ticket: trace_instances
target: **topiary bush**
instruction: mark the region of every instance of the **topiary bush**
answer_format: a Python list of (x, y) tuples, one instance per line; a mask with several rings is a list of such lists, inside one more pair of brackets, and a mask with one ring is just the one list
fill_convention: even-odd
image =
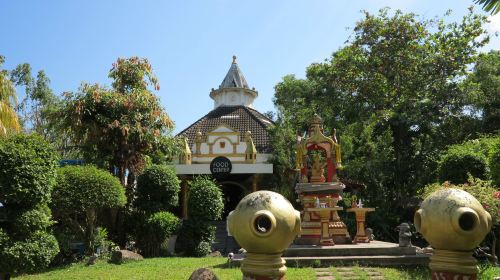
[(440, 182), (448, 181), (454, 184), (459, 184), (467, 182), (468, 174), (469, 174), (476, 178), (486, 179), (488, 170), (486, 157), (483, 154), (475, 152), (459, 146), (455, 146), (442, 155), (438, 165), (438, 171)]
[(9, 215), (9, 219), (13, 221), (11, 227), (12, 231), (15, 235), (24, 236), (29, 236), (32, 232), (39, 231), (43, 231), (55, 223), (51, 219), (51, 213), (50, 209), (47, 205), (43, 205), (43, 206), (25, 211), (21, 212), (15, 212)]
[[(178, 239), (176, 245), (176, 251), (180, 253), (184, 254), (188, 256), (194, 256), (198, 257), (208, 255), (211, 251), (210, 244), (214, 243), (216, 227), (205, 221), (201, 221), (193, 219), (189, 219), (182, 222), (182, 226), (180, 230)], [(207, 247), (199, 244), (203, 242), (207, 243), (210, 245)]]
[(190, 185), (188, 197), (188, 215), (189, 219), (193, 219), (207, 221), (220, 219), (224, 208), (223, 198), (221, 190), (213, 180), (205, 176), (201, 176), (192, 180), (189, 185)]
[(30, 208), (40, 204), (47, 203), (50, 199), (52, 189), (55, 183), (57, 162), (57, 154), (41, 136), (34, 135), (16, 135), (2, 140), (0, 144), (0, 185), (1, 191), (0, 198), (5, 207), (12, 205), (19, 207)]
[(224, 204), (223, 205), (222, 193), (220, 189), (213, 180), (205, 176), (201, 176), (191, 180), (188, 197), (188, 220), (183, 223), (179, 237), (179, 243), (178, 250), (183, 252), (188, 255), (195, 256), (203, 256), (210, 253), (210, 246), (213, 242), (216, 228), (209, 223), (209, 221), (220, 219), (223, 212)]
[(495, 176), (500, 176), (495, 174), (500, 174), (498, 161), (500, 155), (493, 159), (494, 156), (500, 148), (500, 136), (496, 135), (494, 136), (487, 136), (472, 140), (467, 141), (459, 144), (449, 146), (447, 150), (442, 153), (438, 162), (438, 174), (440, 182), (449, 181), (455, 184), (461, 184), (467, 182), (469, 172), (474, 178), (489, 179), (494, 179)]
[[(87, 248), (91, 248), (91, 242), (96, 234), (97, 214), (99, 210), (124, 206), (126, 202), (125, 191), (118, 179), (108, 172), (97, 168), (93, 166), (66, 166), (58, 169), (57, 184), (53, 191), (53, 200), (51, 207), (55, 217), (59, 222), (59, 226), (69, 228), (86, 243)], [(61, 227), (59, 230), (64, 231)]]
[(58, 243), (56, 239), (53, 235), (43, 231), (37, 231), (24, 240), (12, 242), (8, 242), (0, 254), (0, 267), (11, 268), (16, 268), (15, 273), (23, 272), (35, 272), (47, 267), (58, 252)]
[(154, 165), (145, 169), (142, 174), (139, 175), (137, 181), (137, 197), (134, 203), (135, 208), (151, 213), (162, 211), (167, 211), (173, 207), (178, 205), (178, 194), (180, 190), (180, 181), (177, 176), (173, 167), (162, 165)]
[(57, 154), (42, 137), (35, 135), (24, 135), (20, 134), (0, 139), (0, 203), (4, 206), (0, 207), (0, 275), (12, 273), (34, 272), (46, 268), (59, 251), (58, 243), (53, 235), (47, 231), (52, 224), (51, 214), (47, 204), (50, 200), (51, 191), (54, 186), (56, 178)]
[(162, 250), (161, 245), (168, 241), (169, 237), (174, 234), (179, 230), (181, 222), (174, 214), (164, 211), (157, 212), (149, 216), (142, 225), (137, 235), (137, 246), (141, 251), (142, 255), (145, 257), (158, 257), (166, 254)]

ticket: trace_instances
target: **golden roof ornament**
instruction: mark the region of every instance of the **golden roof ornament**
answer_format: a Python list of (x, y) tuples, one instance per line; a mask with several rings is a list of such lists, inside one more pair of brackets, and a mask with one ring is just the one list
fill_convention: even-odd
[(179, 164), (191, 164), (192, 160), (191, 156), (192, 156), (191, 150), (189, 147), (188, 141), (187, 137), (183, 137), (183, 147), (180, 154), (179, 160)]

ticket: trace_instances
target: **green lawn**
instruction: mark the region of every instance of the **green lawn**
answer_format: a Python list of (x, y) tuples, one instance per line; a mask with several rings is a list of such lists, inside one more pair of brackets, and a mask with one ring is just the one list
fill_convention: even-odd
[[(91, 267), (81, 263), (54, 269), (40, 274), (26, 275), (19, 276), (14, 278), (21, 280), (26, 279), (121, 279), (153, 279), (186, 280), (193, 271), (201, 267), (208, 267), (212, 269), (221, 280), (227, 280), (242, 279), (241, 271), (236, 267), (230, 268), (226, 267), (226, 258), (155, 258), (137, 262), (130, 262), (120, 265), (116, 265), (101, 261)], [(410, 279), (415, 280), (424, 280), (430, 279), (430, 274), (427, 268), (411, 269), (377, 268), (384, 276), (388, 280)], [(301, 280), (316, 279), (314, 269), (312, 268), (295, 268), (289, 267), (286, 276), (287, 280)], [(500, 268), (487, 267), (482, 269), (482, 273), (478, 279), (492, 279), (492, 276), (500, 276)], [(368, 279), (361, 269), (354, 269), (360, 279)], [(337, 269), (332, 266), (331, 271), (338, 277)]]
[[(38, 274), (18, 276), (14, 279), (58, 279), (121, 279), (153, 279), (186, 280), (192, 272), (198, 268), (205, 267), (211, 268), (221, 280), (230, 279), (241, 279), (242, 275), (238, 267), (227, 268), (226, 263), (226, 258), (173, 258), (156, 258), (135, 262), (130, 262), (120, 265), (116, 265), (101, 261), (91, 266), (87, 266), (81, 263), (61, 268), (57, 268), (47, 272)], [(294, 279), (315, 279), (313, 268), (288, 268), (287, 279), (291, 280)]]

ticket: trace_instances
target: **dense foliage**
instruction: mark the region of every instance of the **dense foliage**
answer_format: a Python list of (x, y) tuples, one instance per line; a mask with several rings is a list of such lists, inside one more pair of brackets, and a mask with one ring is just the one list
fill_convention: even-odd
[(137, 209), (150, 213), (161, 211), (166, 211), (178, 205), (178, 194), (180, 190), (180, 181), (177, 176), (173, 167), (164, 165), (154, 165), (149, 167), (148, 167), (138, 176), (137, 183), (137, 192), (134, 204)]
[(459, 22), (446, 23), (444, 19), (427, 20), (415, 15), (384, 9), (375, 15), (366, 12), (364, 18), (358, 21), (344, 47), (332, 54), (331, 58), (321, 63), (313, 63), (307, 68), (306, 79), (298, 79), (291, 75), (285, 77), (276, 85), (274, 103), (279, 108), (276, 131), (272, 133), (286, 138), (274, 139), (275, 154), (281, 163), (293, 169), (293, 146), (297, 133), (303, 134), (313, 113), (317, 113), (324, 119), (325, 133), (330, 135), (335, 127), (342, 147), (344, 168), (341, 175), (365, 183), (368, 189), (360, 196), (366, 201), (366, 205), (379, 206), (380, 210), (371, 215), (371, 220), (390, 212), (399, 214), (379, 219), (385, 222), (374, 224), (375, 232), (387, 231), (382, 236), (388, 239), (395, 235), (391, 229), (399, 223), (411, 220), (413, 208), (419, 206), (414, 197), (419, 189), (436, 179), (438, 153), (448, 145), (461, 142), (465, 139), (477, 137), (481, 133), (478, 116), (465, 109), (473, 105), (470, 96), (470, 87), (464, 85), (471, 63), (476, 61), (478, 50), (488, 42), (489, 38), (483, 26), (487, 18), (470, 12)]
[(491, 178), (495, 186), (500, 187), (500, 142), (495, 145), (494, 145), (490, 151), (490, 156), (489, 161)]
[(500, 95), (498, 94), (500, 91), (500, 50), (493, 50), (488, 53), (480, 54), (471, 74), (465, 83), (470, 91), (470, 98), (473, 103), (471, 109), (473, 109), (475, 113), (481, 116), (481, 120), (478, 124), (485, 133), (496, 133), (500, 132)]
[(117, 166), (121, 183), (125, 185), (126, 170), (134, 174), (144, 166), (144, 156), (151, 151), (160, 143), (161, 135), (167, 132), (173, 127), (173, 123), (163, 109), (157, 97), (147, 88), (150, 84), (157, 90), (160, 88), (148, 60), (136, 57), (125, 59), (118, 59), (114, 64), (108, 76), (114, 80), (111, 89), (97, 85), (83, 84), (79, 93), (66, 95), (66, 107), (60, 114), (65, 120), (66, 126), (70, 127), (75, 139), (84, 150), (88, 158), (110, 167)]
[(496, 171), (494, 166), (495, 160), (491, 158), (494, 153), (495, 147), (500, 144), (500, 136), (486, 136), (480, 138), (449, 146), (440, 156), (438, 163), (438, 173), (440, 182), (449, 181), (454, 184), (459, 184), (467, 182), (469, 174), (476, 178), (485, 179), (490, 179)]
[(450, 150), (441, 158), (439, 165), (439, 178), (441, 182), (448, 181), (454, 184), (458, 184), (466, 182), (469, 174), (477, 178), (486, 179), (487, 167), (486, 159), (483, 155), (465, 150), (456, 149)]
[(25, 272), (37, 271), (46, 268), (59, 250), (58, 244), (55, 238), (47, 229), (52, 225), (50, 210), (47, 205), (50, 201), (50, 195), (56, 179), (57, 154), (39, 135), (23, 135), (19, 134), (0, 139), (0, 201), (1, 205), (0, 210), (0, 273)]
[(59, 169), (58, 174), (57, 184), (53, 191), (52, 196), (53, 200), (51, 206), (53, 210), (54, 216), (59, 222), (59, 227), (64, 227), (68, 229), (86, 242), (87, 248), (92, 248), (91, 242), (96, 234), (97, 214), (99, 210), (120, 207), (126, 203), (126, 199), (123, 188), (117, 178), (108, 172), (97, 168), (93, 166), (67, 166)]

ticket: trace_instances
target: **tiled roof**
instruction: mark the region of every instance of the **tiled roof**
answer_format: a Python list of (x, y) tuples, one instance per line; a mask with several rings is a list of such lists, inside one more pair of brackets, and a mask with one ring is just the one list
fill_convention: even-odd
[(194, 140), (197, 132), (200, 131), (205, 135), (220, 125), (224, 124), (237, 131), (240, 133), (240, 141), (244, 143), (244, 135), (246, 131), (251, 131), (253, 141), (258, 153), (267, 153), (272, 150), (270, 138), (266, 128), (275, 124), (268, 118), (259, 112), (251, 108), (244, 106), (219, 106), (179, 133), (177, 136), (183, 136), (188, 138), (188, 142), (191, 147), (194, 143)]

